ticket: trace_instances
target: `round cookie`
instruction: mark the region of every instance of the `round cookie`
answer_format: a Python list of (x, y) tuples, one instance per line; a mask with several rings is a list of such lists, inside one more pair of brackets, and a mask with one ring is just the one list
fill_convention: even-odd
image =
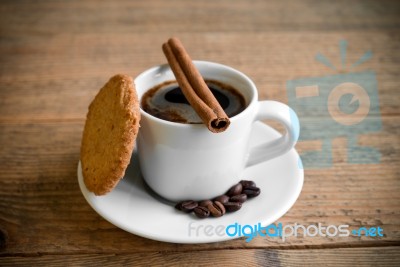
[(111, 191), (123, 177), (130, 160), (139, 128), (140, 114), (139, 101), (134, 86), (132, 78), (126, 75), (118, 74), (111, 78), (100, 90), (90, 105), (83, 133), (81, 149), (81, 160), (84, 182), (88, 190), (92, 192), (96, 195), (103, 195)]

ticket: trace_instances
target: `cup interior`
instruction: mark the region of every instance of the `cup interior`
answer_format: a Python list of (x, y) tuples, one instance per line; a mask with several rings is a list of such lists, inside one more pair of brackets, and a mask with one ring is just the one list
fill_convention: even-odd
[[(255, 86), (251, 79), (241, 72), (228, 66), (217, 63), (205, 61), (193, 61), (196, 67), (202, 75), (204, 79), (216, 80), (223, 83), (230, 85), (242, 94), (245, 100), (245, 110), (241, 113), (245, 112), (250, 105), (257, 100), (257, 91)], [(139, 99), (140, 101), (145, 92), (157, 85), (169, 80), (175, 80), (175, 77), (169, 65), (167, 64), (163, 64), (152, 68), (138, 75), (135, 80), (135, 84)], [(141, 109), (141, 113), (147, 116), (152, 116)], [(241, 114), (236, 115), (240, 116)]]

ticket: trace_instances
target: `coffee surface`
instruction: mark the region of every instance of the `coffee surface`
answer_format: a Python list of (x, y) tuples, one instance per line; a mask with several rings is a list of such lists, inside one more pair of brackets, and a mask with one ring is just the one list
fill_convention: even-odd
[[(142, 109), (148, 113), (158, 118), (174, 122), (194, 124), (202, 123), (202, 121), (195, 111), (190, 105), (176, 81), (167, 81), (152, 88), (143, 95), (141, 102)], [(213, 80), (204, 80), (217, 100), (228, 116), (229, 117), (233, 117), (245, 109), (245, 102), (244, 98), (236, 89), (229, 85)]]

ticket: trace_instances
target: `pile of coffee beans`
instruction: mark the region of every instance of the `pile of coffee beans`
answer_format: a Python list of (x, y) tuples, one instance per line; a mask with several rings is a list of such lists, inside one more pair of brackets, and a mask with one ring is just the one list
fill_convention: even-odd
[(175, 208), (184, 212), (189, 213), (193, 212), (197, 217), (202, 218), (206, 218), (210, 216), (217, 217), (221, 217), (227, 212), (233, 212), (241, 209), (242, 205), (247, 199), (255, 197), (259, 195), (261, 191), (256, 185), (253, 181), (243, 180), (233, 186), (223, 195), (217, 197), (211, 200), (196, 201), (190, 200), (179, 202), (175, 207)]

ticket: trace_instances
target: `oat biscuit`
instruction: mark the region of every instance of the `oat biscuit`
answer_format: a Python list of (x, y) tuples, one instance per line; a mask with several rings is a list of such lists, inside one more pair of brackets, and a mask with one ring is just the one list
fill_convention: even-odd
[(135, 141), (139, 128), (140, 115), (139, 102), (134, 86), (132, 78), (126, 75), (118, 74), (111, 78), (100, 90), (90, 105), (83, 133), (81, 149), (81, 159), (84, 182), (88, 190), (97, 195), (103, 195), (111, 191), (123, 177), (126, 169), (130, 161)]

